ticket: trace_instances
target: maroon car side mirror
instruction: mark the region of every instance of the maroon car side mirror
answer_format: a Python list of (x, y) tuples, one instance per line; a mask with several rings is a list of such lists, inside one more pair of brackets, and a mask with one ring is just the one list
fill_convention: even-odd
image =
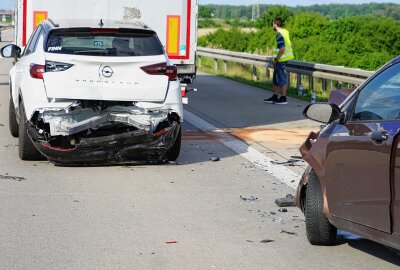
[(312, 120), (323, 123), (328, 124), (340, 118), (341, 114), (340, 108), (335, 104), (321, 103), (316, 103), (308, 105), (304, 110), (302, 114), (306, 117)]

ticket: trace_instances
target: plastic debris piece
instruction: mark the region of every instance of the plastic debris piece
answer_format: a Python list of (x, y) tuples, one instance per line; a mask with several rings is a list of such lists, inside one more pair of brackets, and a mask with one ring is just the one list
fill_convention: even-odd
[(177, 241), (166, 241), (168, 242), (164, 242), (167, 244), (177, 244)]
[(290, 207), (295, 206), (295, 197), (293, 195), (289, 194), (287, 194), (285, 198), (279, 198), (275, 200), (275, 203), (280, 207)]
[(292, 232), (284, 230), (281, 230), (281, 233), (285, 233), (291, 235), (297, 235), (295, 236), (299, 235), (295, 232)]
[(291, 166), (295, 166), (299, 165), (296, 163), (302, 163), (303, 161), (304, 160), (296, 159), (288, 159), (290, 160), (282, 161), (271, 161), (272, 164), (277, 165)]
[(220, 161), (220, 158), (217, 156), (215, 156), (210, 159), (210, 160), (214, 162)]
[(0, 175), (0, 179), (9, 180), (18, 181), (27, 180), (23, 177), (13, 176), (8, 175), (8, 173), (5, 174), (7, 175)]
[(287, 208), (280, 208), (282, 209), (278, 209), (278, 211), (283, 213), (288, 212)]
[(245, 201), (248, 202), (250, 202), (258, 200), (259, 199), (253, 196), (245, 197), (243, 195), (243, 198), (240, 194), (240, 198)]
[(263, 239), (265, 240), (261, 240), (260, 243), (269, 243), (274, 242), (274, 240), (268, 239)]

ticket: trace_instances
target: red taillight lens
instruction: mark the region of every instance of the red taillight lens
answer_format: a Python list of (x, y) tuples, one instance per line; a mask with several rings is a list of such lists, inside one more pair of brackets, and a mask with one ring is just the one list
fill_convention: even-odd
[(167, 66), (167, 64), (165, 63), (157, 63), (159, 64), (155, 64), (147, 66), (141, 67), (142, 70), (148, 74), (153, 75), (164, 75), (168, 76), (171, 81), (177, 80), (177, 70), (176, 66)]
[(30, 74), (32, 78), (41, 79), (43, 79), (43, 73), (45, 73), (45, 67), (44, 65), (32, 64), (30, 66)]

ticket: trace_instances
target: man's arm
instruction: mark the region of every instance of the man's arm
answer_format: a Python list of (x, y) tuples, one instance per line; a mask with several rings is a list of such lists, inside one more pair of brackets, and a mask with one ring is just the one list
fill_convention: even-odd
[(275, 59), (277, 62), (279, 60), (282, 55), (283, 55), (285, 51), (285, 47), (281, 47), (283, 48), (280, 48), (278, 53)]
[(277, 36), (277, 46), (279, 50), (278, 54), (277, 55), (274, 60), (274, 64), (276, 64), (282, 55), (284, 54), (285, 50), (285, 42), (283, 36), (279, 33)]

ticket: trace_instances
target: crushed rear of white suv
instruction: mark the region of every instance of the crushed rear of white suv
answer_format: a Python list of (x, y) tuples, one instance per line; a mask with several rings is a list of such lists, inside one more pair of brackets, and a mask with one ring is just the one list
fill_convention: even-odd
[(144, 24), (137, 23), (119, 25), (115, 22), (100, 21), (94, 22), (64, 22), (56, 25), (50, 19), (41, 23), (33, 33), (23, 52), (16, 45), (10, 44), (1, 49), (1, 56), (17, 59), (16, 63), (10, 71), (10, 132), (15, 137), (19, 136), (19, 157), (24, 160), (34, 160), (43, 156), (57, 164), (73, 165), (77, 164), (128, 163), (138, 161), (159, 161), (176, 160), (180, 154), (181, 136), (181, 124), (183, 120), (183, 110), (181, 90), (176, 67), (171, 64), (155, 32), (147, 28)]

